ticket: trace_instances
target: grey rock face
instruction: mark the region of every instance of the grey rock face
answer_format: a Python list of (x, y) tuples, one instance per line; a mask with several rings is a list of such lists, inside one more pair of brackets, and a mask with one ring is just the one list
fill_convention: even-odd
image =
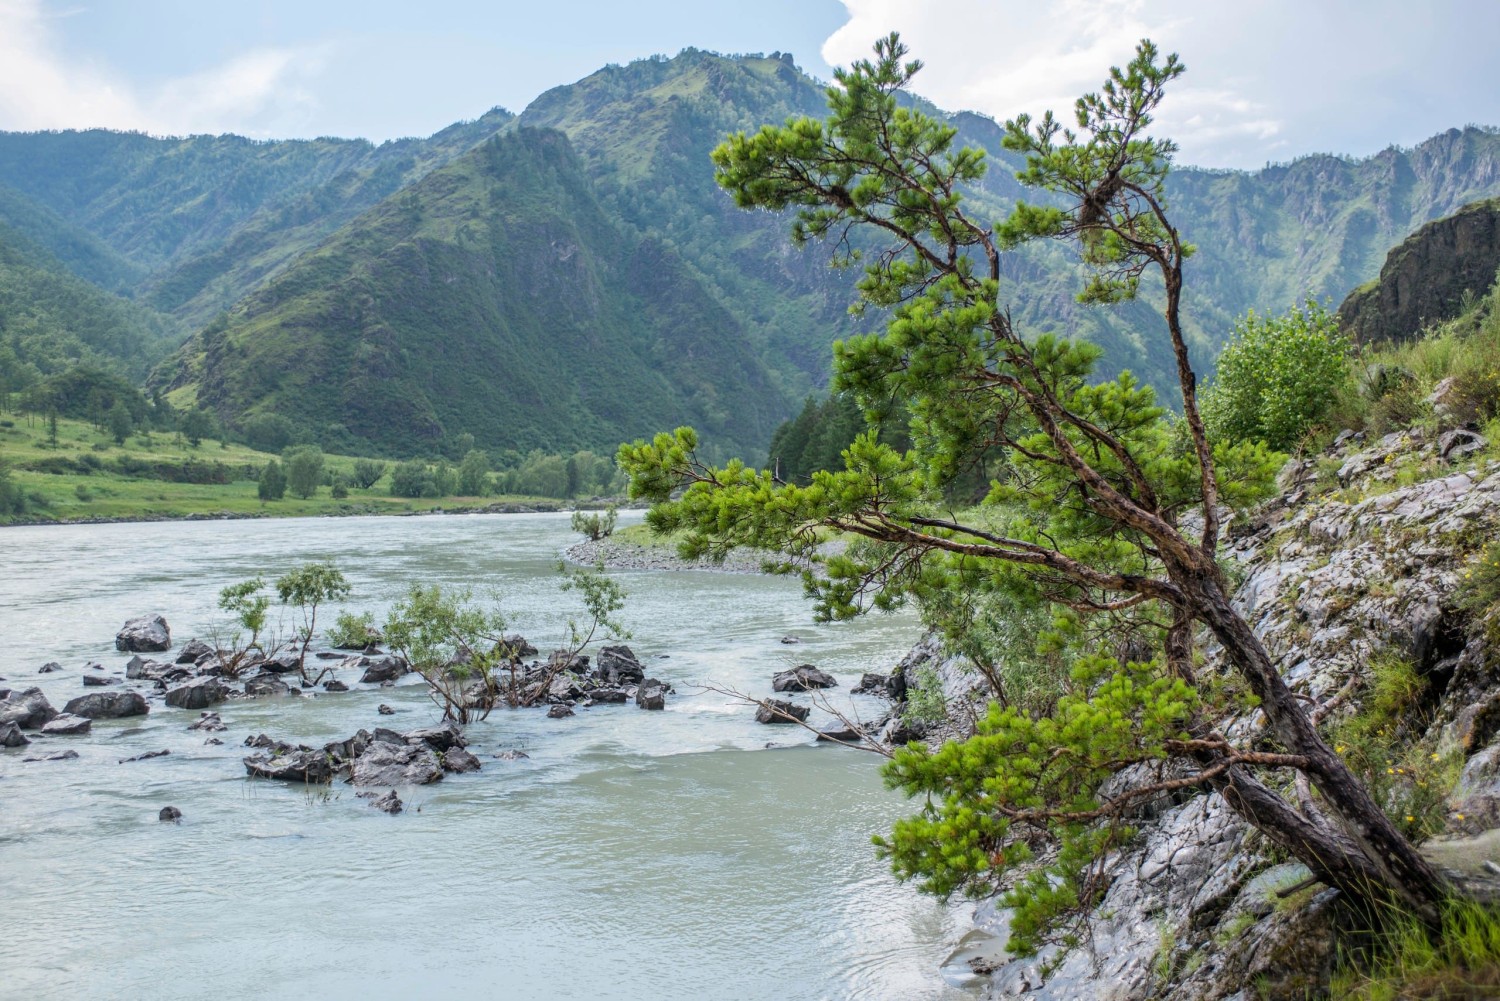
[(326, 784), (332, 781), (333, 771), (329, 756), (321, 751), (297, 750), (276, 756), (254, 755), (242, 759), (249, 776), (312, 784)]
[(873, 673), (863, 673), (859, 683), (852, 691), (857, 694), (872, 694), (884, 696), (888, 694), (887, 688), (889, 681), (889, 676)]
[(57, 713), (40, 689), (33, 687), (11, 695), (8, 699), (0, 703), (0, 726), (13, 723), (21, 729), (37, 729), (55, 717)]
[(191, 640), (181, 648), (176, 659), (176, 664), (195, 664), (207, 657), (215, 654), (215, 650), (197, 638)]
[(171, 643), (169, 627), (165, 619), (159, 614), (149, 614), (130, 619), (122, 627), (116, 635), (116, 649), (128, 652), (158, 652), (170, 649)]
[(359, 664), (364, 670), (359, 682), (366, 684), (376, 684), (397, 679), (410, 671), (406, 662), (401, 656), (387, 655), (361, 658)]
[(804, 664), (790, 670), (776, 673), (773, 677), (773, 690), (777, 692), (799, 691), (837, 687), (836, 679), (812, 665)]
[(424, 785), (441, 780), (443, 771), (436, 755), (425, 743), (396, 744), (375, 740), (352, 764), (351, 782), (358, 786), (385, 786)]
[(331, 693), (349, 692), (349, 686), (345, 683), (337, 679), (331, 679), (323, 683), (324, 690)]
[(397, 795), (394, 788), (379, 794), (372, 792), (361, 792), (356, 795), (369, 801), (369, 806), (392, 815), (402, 812), (403, 808), (402, 802)]
[(774, 700), (766, 700), (756, 711), (755, 718), (759, 724), (787, 724), (806, 721), (810, 712), (809, 707), (798, 705), (789, 701)]
[(107, 691), (82, 695), (69, 701), (64, 708), (65, 713), (86, 717), (92, 720), (120, 718), (146, 714), (149, 710), (146, 700), (140, 693), (132, 691)]
[(165, 700), (167, 705), (186, 710), (200, 710), (223, 701), (231, 692), (230, 687), (217, 677), (207, 676), (189, 681), (167, 690)]
[(460, 728), (452, 720), (446, 720), (442, 723), (433, 727), (415, 729), (402, 734), (402, 738), (409, 743), (421, 742), (426, 744), (434, 750), (441, 753), (456, 747), (463, 748), (467, 742)]
[(645, 679), (637, 688), (635, 699), (636, 705), (640, 708), (648, 710), (665, 710), (665, 686), (655, 679)]
[(104, 687), (120, 683), (119, 679), (113, 676), (89, 672), (82, 675), (82, 684), (86, 687)]
[(0, 724), (0, 747), (12, 748), (26, 746), (31, 742), (21, 731), (18, 725), (11, 723)]
[(481, 766), (479, 759), (474, 755), (461, 747), (454, 747), (442, 754), (442, 767), (446, 772), (462, 773), (480, 770)]
[(245, 687), (245, 693), (249, 696), (283, 696), (288, 694), (291, 690), (287, 684), (274, 676), (263, 675), (247, 680)]
[(91, 731), (92, 720), (85, 717), (66, 714), (59, 714), (40, 728), (42, 733), (51, 736), (61, 736), (86, 734)]
[(638, 684), (645, 679), (645, 670), (628, 646), (617, 645), (602, 647), (597, 656), (595, 673), (597, 678), (612, 685)]
[(55, 662), (49, 662), (42, 665), (38, 670), (37, 674), (44, 674), (53, 673), (62, 669), (62, 664)]

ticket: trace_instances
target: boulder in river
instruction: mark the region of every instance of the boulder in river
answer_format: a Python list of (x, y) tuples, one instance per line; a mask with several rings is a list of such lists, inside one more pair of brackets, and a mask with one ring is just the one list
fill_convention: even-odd
[(598, 679), (613, 685), (638, 684), (645, 679), (644, 669), (630, 648), (624, 645), (602, 647), (597, 656), (595, 675)]
[(57, 713), (40, 689), (33, 687), (11, 695), (8, 699), (0, 703), (0, 726), (13, 723), (22, 729), (37, 729), (55, 717)]
[(460, 728), (452, 720), (447, 720), (436, 726), (411, 730), (401, 735), (404, 740), (409, 743), (421, 742), (441, 753), (455, 747), (463, 748), (467, 742)]
[(161, 614), (148, 614), (128, 620), (116, 635), (116, 648), (121, 651), (132, 652), (156, 652), (169, 650), (171, 645), (169, 626)]
[(169, 689), (164, 697), (167, 705), (187, 710), (200, 710), (224, 700), (231, 692), (230, 687), (216, 676), (204, 676)]
[(529, 755), (523, 751), (515, 749), (506, 749), (491, 755), (494, 759), (506, 761), (513, 761), (529, 759)]
[(281, 674), (299, 671), (300, 667), (300, 661), (298, 655), (291, 651), (282, 651), (260, 661), (257, 665), (262, 673)]
[(91, 730), (92, 720), (86, 717), (67, 714), (59, 714), (41, 727), (41, 732), (46, 735), (53, 736), (66, 736), (87, 734)]
[(638, 707), (649, 710), (663, 710), (665, 706), (665, 686), (659, 681), (655, 679), (646, 679), (638, 685), (635, 697), (635, 701)]
[(409, 672), (409, 667), (406, 661), (397, 655), (384, 654), (377, 656), (368, 656), (360, 658), (359, 665), (365, 669), (359, 681), (363, 684), (376, 684), (394, 680)]
[(82, 684), (86, 687), (103, 687), (118, 684), (120, 679), (114, 676), (89, 672), (82, 675)]
[(311, 784), (326, 784), (332, 782), (333, 770), (329, 756), (322, 751), (295, 750), (289, 753), (273, 756), (263, 754), (250, 756), (243, 759), (248, 775), (258, 777)]
[(146, 700), (138, 691), (105, 691), (82, 695), (71, 700), (64, 706), (64, 712), (95, 720), (127, 717), (146, 714), (149, 710)]
[(222, 721), (218, 712), (206, 711), (201, 713), (198, 720), (189, 725), (188, 729), (212, 732), (225, 730), (227, 728)]
[(247, 681), (245, 685), (245, 694), (249, 696), (283, 696), (289, 694), (291, 687), (274, 675), (261, 675)]
[(453, 747), (442, 754), (442, 766), (445, 771), (459, 773), (481, 770), (480, 760), (474, 755), (462, 747)]
[(30, 741), (21, 731), (18, 725), (11, 723), (0, 724), (0, 747), (14, 748), (28, 745)]
[(356, 793), (358, 797), (369, 800), (369, 806), (392, 815), (402, 812), (403, 808), (402, 802), (397, 795), (394, 789), (390, 789), (378, 794), (372, 791)]
[(611, 687), (593, 689), (588, 692), (588, 696), (591, 702), (598, 704), (622, 704), (628, 701), (629, 697), (624, 689)]
[(557, 719), (566, 718), (575, 715), (573, 709), (567, 705), (560, 703), (551, 706), (546, 714), (548, 718)]
[(159, 811), (158, 818), (159, 822), (180, 822), (183, 816), (180, 810), (174, 806), (166, 806)]
[(423, 742), (397, 744), (376, 740), (352, 763), (351, 783), (358, 786), (395, 786), (427, 784), (441, 780), (443, 771), (435, 753)]
[(168, 756), (171, 754), (170, 749), (161, 749), (161, 750), (149, 752), (118, 760), (121, 764), (141, 761)]
[(836, 679), (811, 664), (804, 664), (790, 670), (776, 673), (773, 677), (773, 690), (777, 692), (799, 691), (837, 687)]
[(46, 754), (33, 756), (21, 759), (26, 762), (36, 762), (69, 760), (76, 759), (80, 757), (77, 751), (70, 749), (66, 750), (54, 751)]
[(175, 662), (179, 664), (196, 664), (205, 657), (215, 654), (214, 649), (202, 641), (196, 638), (191, 640), (181, 648)]
[(350, 687), (341, 680), (335, 679), (331, 679), (324, 682), (322, 687), (325, 691), (333, 693), (348, 692)]
[(870, 694), (884, 696), (888, 694), (888, 686), (889, 680), (888, 676), (874, 673), (863, 673), (859, 683), (852, 691), (857, 694)]
[(772, 699), (761, 703), (755, 715), (756, 722), (764, 724), (786, 724), (806, 721), (810, 712), (810, 708), (787, 701)]
[(38, 670), (37, 674), (42, 674), (53, 673), (62, 669), (62, 665), (57, 662), (49, 662), (42, 665)]

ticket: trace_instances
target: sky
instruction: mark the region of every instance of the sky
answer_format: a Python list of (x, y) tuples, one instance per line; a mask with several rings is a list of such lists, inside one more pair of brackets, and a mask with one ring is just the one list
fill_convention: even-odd
[(1250, 169), (1320, 151), (1362, 156), (1468, 124), (1500, 125), (1500, 76), (1492, 68), (1500, 17), (1497, 0), (835, 0), (527, 0), (256, 0), (0, 0), (0, 130), (106, 127), (167, 135), (232, 132), (259, 138), (361, 136), (376, 140), (428, 134), (499, 105), (518, 112), (542, 91), (582, 78), (600, 67), (692, 47), (727, 53), (790, 51), (804, 70), (821, 79), (870, 51), (872, 40), (896, 29), (925, 66), (913, 88), (944, 109), (979, 111), (1001, 120), (1021, 112), (1068, 111), (1074, 97), (1101, 84), (1109, 67), (1127, 61), (1142, 36), (1179, 55), (1188, 68), (1163, 103), (1158, 129), (1180, 142), (1180, 163)]

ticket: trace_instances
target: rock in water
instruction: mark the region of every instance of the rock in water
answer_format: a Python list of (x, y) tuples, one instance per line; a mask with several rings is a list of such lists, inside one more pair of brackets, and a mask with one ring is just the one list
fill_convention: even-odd
[(146, 714), (149, 710), (146, 700), (140, 693), (132, 691), (107, 691), (82, 695), (69, 701), (64, 708), (64, 712), (74, 715), (83, 716), (93, 720), (129, 717)]
[(0, 703), (0, 726), (13, 723), (22, 729), (37, 729), (57, 716), (57, 712), (39, 688), (31, 687), (17, 694), (13, 693), (10, 698)]
[(205, 643), (196, 638), (191, 640), (181, 648), (175, 662), (179, 664), (195, 664), (206, 656), (213, 654), (215, 651)]
[(166, 806), (161, 809), (158, 815), (159, 822), (180, 822), (183, 816), (180, 810), (174, 806)]
[(62, 669), (61, 664), (56, 662), (48, 662), (40, 667), (37, 673), (42, 674), (52, 673)]
[(767, 700), (760, 705), (755, 716), (756, 722), (764, 724), (786, 724), (806, 721), (810, 712), (809, 707), (782, 700)]
[(604, 646), (598, 653), (595, 673), (598, 678), (613, 685), (638, 684), (645, 679), (644, 668), (627, 645)]
[(836, 679), (812, 665), (804, 664), (790, 670), (776, 673), (773, 677), (773, 691), (780, 692), (831, 688), (837, 686)]
[(425, 743), (405, 744), (399, 745), (377, 740), (369, 745), (352, 766), (351, 782), (358, 786), (395, 786), (427, 784), (441, 780), (443, 772), (436, 755)]
[(494, 759), (506, 761), (513, 761), (529, 759), (529, 755), (522, 751), (514, 749), (507, 749), (491, 755)]
[(569, 717), (575, 715), (572, 708), (563, 704), (554, 704), (548, 709), (547, 718), (558, 719)]
[(383, 655), (374, 657), (362, 657), (358, 664), (365, 669), (358, 682), (366, 684), (376, 684), (397, 679), (408, 672), (409, 668), (404, 658), (393, 655)]
[(290, 693), (290, 686), (276, 677), (263, 675), (246, 681), (245, 692), (247, 696), (284, 696)]
[(324, 690), (332, 693), (345, 692), (349, 691), (349, 686), (345, 683), (337, 679), (332, 679), (323, 683)]
[(402, 812), (404, 806), (393, 788), (381, 794), (370, 792), (361, 792), (356, 795), (369, 801), (369, 806), (392, 815)]
[(218, 712), (200, 712), (200, 719), (189, 725), (188, 729), (213, 732), (227, 729), (222, 721)]
[(460, 773), (480, 770), (481, 766), (479, 759), (475, 755), (460, 747), (454, 747), (445, 752), (442, 756), (442, 765), (445, 771)]
[(151, 614), (129, 619), (116, 635), (116, 648), (121, 651), (132, 652), (156, 652), (168, 650), (171, 645), (169, 628), (165, 619), (159, 614)]
[(24, 758), (23, 761), (30, 762), (55, 761), (76, 759), (79, 757), (78, 752), (71, 750), (56, 751), (43, 755)]
[(646, 679), (639, 684), (636, 693), (635, 700), (638, 707), (649, 710), (663, 710), (665, 706), (665, 686), (655, 679)]
[(230, 692), (230, 687), (217, 677), (208, 676), (195, 679), (170, 689), (166, 692), (165, 699), (167, 705), (187, 710), (200, 710), (224, 700)]
[(82, 683), (84, 687), (103, 687), (113, 685), (119, 683), (119, 679), (113, 676), (90, 673), (82, 675)]
[(169, 749), (164, 749), (156, 751), (149, 752), (119, 760), (120, 764), (142, 761), (167, 756), (171, 753)]
[(466, 740), (457, 724), (450, 720), (446, 720), (441, 724), (434, 727), (416, 729), (402, 734), (402, 738), (409, 743), (423, 742), (434, 750), (441, 753), (455, 747), (460, 748), (466, 746)]
[(0, 726), (0, 747), (19, 747), (28, 745), (30, 741), (15, 723), (6, 723)]
[(380, 704), (377, 708), (377, 712), (381, 715), (394, 715), (397, 710), (386, 704)]
[(888, 676), (874, 673), (863, 673), (859, 683), (852, 691), (857, 694), (865, 694), (886, 695), (889, 681)]
[(329, 756), (321, 751), (308, 751), (299, 750), (277, 756), (255, 755), (244, 758), (243, 762), (250, 776), (311, 784), (326, 784), (332, 781), (333, 771)]
[(92, 720), (86, 717), (66, 714), (60, 714), (42, 726), (41, 733), (48, 735), (80, 735), (90, 733)]

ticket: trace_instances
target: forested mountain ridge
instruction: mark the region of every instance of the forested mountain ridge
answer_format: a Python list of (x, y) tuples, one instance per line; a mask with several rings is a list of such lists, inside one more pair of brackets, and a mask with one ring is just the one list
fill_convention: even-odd
[(346, 225), (186, 345), (172, 387), (191, 387), (198, 402), (238, 417), (270, 411), (290, 418), (327, 445), (392, 455), (433, 454), (450, 438), (469, 432), (487, 449), (610, 450), (621, 438), (683, 423), (699, 424), (721, 444), (748, 451), (766, 438), (789, 406), (747, 346), (737, 319), (704, 290), (671, 248), (655, 238), (624, 233), (599, 204), (565, 136), (552, 130), (522, 129), (491, 139)]
[[(203, 378), (202, 396), (232, 428), (248, 413), (281, 408), (331, 448), (371, 443), (383, 452), (422, 451), (440, 437), (471, 432), (494, 448), (605, 446), (640, 431), (599, 401), (636, 399), (631, 416), (691, 419), (723, 446), (759, 456), (775, 424), (826, 382), (830, 343), (877, 322), (849, 317), (855, 274), (828, 268), (828, 247), (792, 248), (783, 217), (738, 211), (714, 183), (708, 153), (728, 132), (824, 112), (824, 89), (785, 56), (723, 56), (688, 48), (678, 55), (611, 67), (541, 95), (516, 118), (500, 110), (427, 138), (374, 145), (360, 140), (252, 141), (232, 136), (163, 139), (103, 131), (0, 135), (0, 221), (100, 287), (124, 292), (183, 331), (210, 329), (161, 377), (186, 391)], [(1167, 180), (1173, 218), (1199, 252), (1188, 261), (1185, 323), (1200, 367), (1207, 370), (1236, 317), (1249, 308), (1278, 310), (1307, 295), (1336, 300), (1377, 273), (1386, 251), (1415, 228), (1479, 197), (1500, 195), (1500, 133), (1474, 126), (1363, 159), (1316, 155), (1253, 172), (1177, 169)], [(1149, 310), (1084, 308), (1071, 299), (1075, 265), (1057, 248), (1007, 259), (1003, 295), (1024, 331), (1079, 333), (1106, 348), (1102, 369), (1130, 368), (1149, 381), (1166, 377), (1172, 364)], [(472, 233), (510, 227), (530, 235), (513, 246), (397, 225), (404, 213), (448, 219), (473, 164), (438, 178), (474, 147), (520, 126), (561, 132), (574, 166), (519, 170), (505, 199), (463, 195)], [(634, 305), (629, 314), (595, 313), (593, 322), (613, 325), (597, 349), (624, 351), (617, 364), (594, 369), (557, 360), (583, 315), (558, 306), (560, 279), (572, 274), (584, 301), (601, 289)], [(1022, 193), (996, 123), (972, 113), (950, 116), (963, 142), (984, 147), (992, 157), (989, 175), (970, 193), (986, 217), (999, 219)], [(530, 238), (569, 221), (548, 211), (548, 200), (580, 208), (581, 271), (549, 270), (546, 282), (502, 289), (495, 278), (523, 253), (552, 263), (550, 246)], [(369, 364), (359, 371), (331, 361), (317, 370), (350, 381), (323, 386), (315, 400), (293, 364), (335, 344)], [(508, 380), (519, 384), (552, 379), (540, 408), (482, 398)], [(450, 276), (441, 296), (412, 294), (423, 268)], [(385, 410), (368, 401), (368, 388), (399, 384)], [(632, 374), (642, 358), (670, 358), (649, 380)], [(329, 304), (350, 304), (356, 283), (365, 297), (357, 321)], [(681, 350), (642, 356), (645, 323), (655, 341)], [(479, 356), (499, 367), (476, 374), (472, 348), (493, 341)], [(534, 137), (505, 155), (540, 156)], [(211, 357), (204, 347), (218, 336), (231, 350)], [(480, 410), (484, 428), (464, 426)], [(209, 323), (228, 310), (227, 327)]]

